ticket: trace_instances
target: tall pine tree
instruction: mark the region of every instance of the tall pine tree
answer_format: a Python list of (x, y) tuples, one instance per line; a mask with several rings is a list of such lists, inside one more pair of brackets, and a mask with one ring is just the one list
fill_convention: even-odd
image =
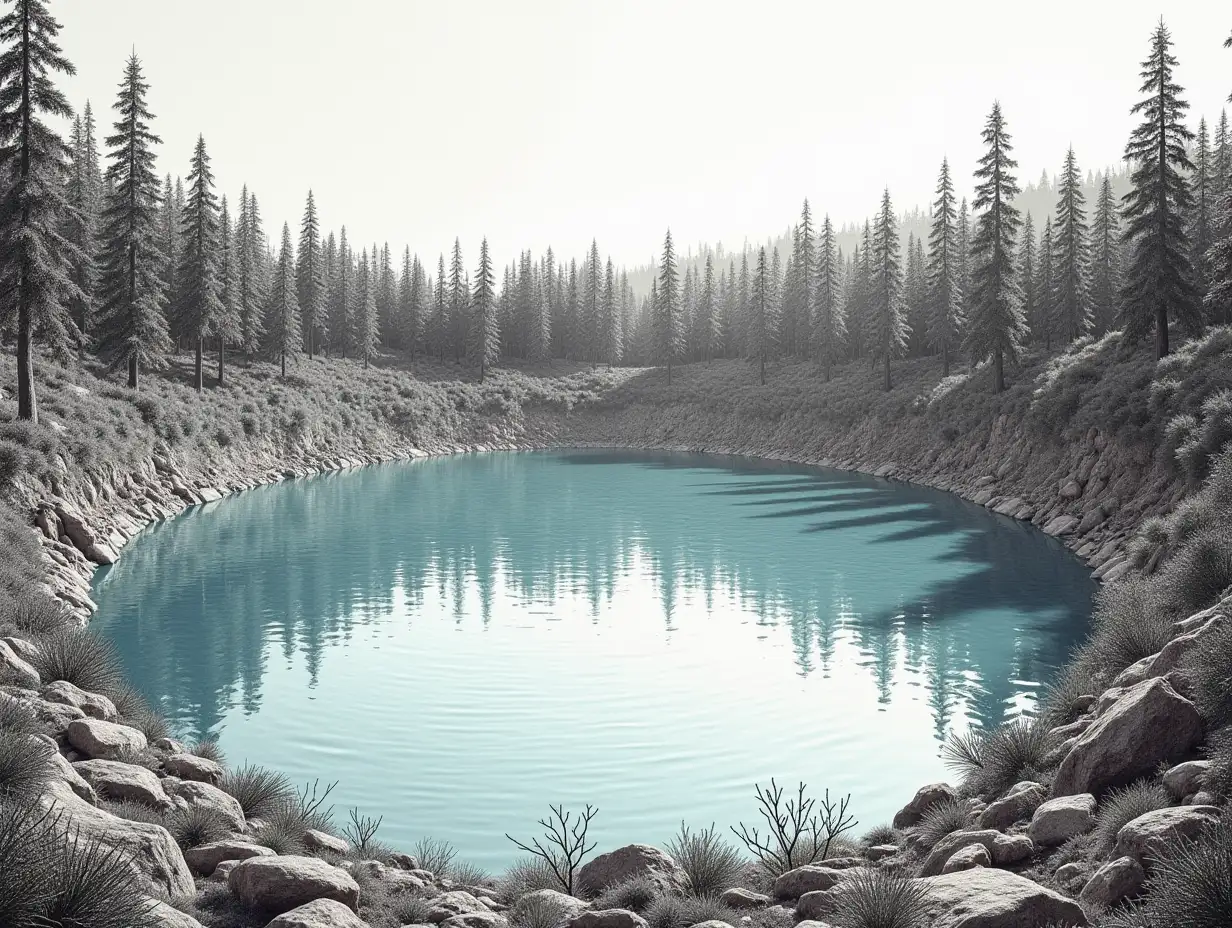
[(303, 326), (309, 360), (313, 360), (316, 345), (324, 338), (325, 306), (326, 297), (324, 259), (319, 224), (313, 194), (309, 189), (301, 227), (296, 269), (296, 284), (298, 304)]
[(666, 233), (660, 270), (658, 277), (657, 300), (655, 307), (655, 336), (656, 348), (660, 360), (667, 365), (667, 384), (671, 384), (672, 363), (681, 356), (683, 347), (680, 326), (680, 299), (677, 263), (670, 228)]
[(377, 292), (379, 285), (379, 272), (376, 266), (376, 256), (369, 256), (366, 248), (361, 256), (356, 281), (356, 305), (352, 323), (353, 327), (351, 339), (356, 355), (363, 358), (365, 369), (369, 366), (371, 357), (376, 351), (379, 341), (379, 320), (377, 306)]
[(927, 271), (928, 291), (928, 341), (942, 355), (943, 376), (949, 376), (950, 354), (962, 339), (963, 309), (956, 202), (955, 192), (948, 165), (948, 159), (943, 159), (933, 210), (933, 219), (929, 237), (929, 255)]
[(765, 247), (759, 249), (756, 269), (754, 273), (748, 307), (746, 345), (749, 356), (759, 363), (760, 383), (764, 386), (766, 382), (766, 365), (775, 348), (775, 335), (778, 327), (775, 315), (774, 272), (767, 262)]
[(67, 191), (70, 209), (66, 223), (65, 236), (76, 250), (72, 258), (72, 279), (81, 292), (81, 297), (71, 300), (70, 311), (80, 335), (79, 350), (83, 349), (96, 307), (99, 257), (98, 251), (103, 191), (95, 121), (91, 105), (87, 100), (83, 115), (75, 120), (71, 142), (71, 162)]
[(500, 334), (495, 305), (495, 280), (486, 237), (481, 242), (479, 265), (476, 272), (470, 317), (472, 327), (471, 342), (471, 353), (479, 364), (480, 384), (484, 381), (488, 368), (496, 364), (500, 353)]
[(296, 264), (289, 224), (284, 223), (280, 249), (269, 291), (265, 328), (266, 350), (270, 357), (279, 361), (281, 366), (281, 377), (286, 378), (287, 358), (301, 350), (303, 335), (296, 283)]
[(235, 239), (226, 196), (221, 199), (219, 214), (219, 311), (214, 330), (218, 343), (218, 385), (223, 386), (225, 378), (225, 358), (226, 346), (237, 342), (242, 332), (237, 299)]
[(830, 379), (832, 365), (841, 360), (846, 331), (846, 323), (840, 289), (841, 257), (838, 253), (833, 225), (828, 214), (824, 217), (818, 240), (818, 253), (815, 265), (816, 275), (816, 287), (814, 301), (812, 343), (823, 368), (825, 379)]
[(1113, 195), (1110, 177), (1105, 173), (1097, 202), (1092, 232), (1091, 299), (1095, 332), (1101, 336), (1112, 329), (1119, 322), (1122, 284), (1121, 233), (1118, 207)]
[(888, 189), (884, 191), (875, 227), (873, 241), (872, 320), (870, 345), (876, 357), (884, 362), (884, 390), (891, 390), (891, 359), (900, 356), (906, 347), (909, 328), (903, 303), (903, 273), (901, 268), (898, 224)]
[(200, 393), (204, 386), (203, 360), (205, 339), (213, 333), (222, 313), (220, 293), (218, 204), (210, 162), (203, 136), (199, 135), (189, 174), (189, 189), (181, 223), (181, 250), (176, 302), (174, 309), (178, 331), (193, 344), (195, 353), (194, 386)]
[(1088, 333), (1093, 325), (1089, 289), (1089, 232), (1081, 177), (1072, 146), (1067, 153), (1060, 179), (1054, 229), (1054, 267), (1055, 279), (1051, 307), (1056, 319), (1053, 329), (1064, 343), (1069, 343)]

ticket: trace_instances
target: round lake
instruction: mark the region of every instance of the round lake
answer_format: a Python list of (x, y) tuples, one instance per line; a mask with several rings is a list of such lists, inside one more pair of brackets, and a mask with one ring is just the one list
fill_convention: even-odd
[(1065, 547), (1034, 529), (944, 493), (856, 474), (727, 456), (587, 450), (459, 455), (363, 468), (268, 486), (193, 510), (143, 531), (95, 581), (96, 629), (117, 645), (130, 680), (171, 719), (182, 737), (215, 734), (232, 764), (248, 761), (281, 770), (297, 783), (339, 781), (331, 797), (340, 823), (350, 808), (385, 819), (378, 837), (407, 850), (425, 835), (452, 841), (462, 858), (495, 870), (521, 855), (503, 835), (530, 838), (551, 803), (599, 808), (590, 833), (603, 851), (630, 842), (661, 843), (680, 827), (758, 821), (753, 784), (807, 782), (811, 793), (850, 794), (859, 832), (888, 820), (920, 784), (946, 778), (938, 750), (947, 733), (1026, 712), (1086, 629), (1095, 582)]

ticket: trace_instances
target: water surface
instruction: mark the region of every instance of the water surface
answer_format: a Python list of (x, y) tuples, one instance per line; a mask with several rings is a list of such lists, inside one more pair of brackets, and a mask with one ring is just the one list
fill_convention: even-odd
[(945, 733), (1026, 712), (1085, 629), (1095, 582), (1064, 547), (1030, 527), (940, 492), (855, 474), (727, 456), (635, 452), (582, 451), (473, 454), (375, 466), (264, 487), (189, 512), (144, 531), (95, 582), (96, 627), (118, 646), (131, 679), (190, 738), (214, 733), (233, 763), (247, 760), (280, 769), (299, 782), (339, 780), (333, 796), (340, 821), (351, 806), (386, 818), (380, 836), (405, 847), (424, 835), (449, 839), (470, 861), (496, 869), (519, 855), (502, 834), (530, 836), (550, 803), (599, 806), (592, 833), (603, 849), (634, 841), (661, 843), (686, 819), (694, 826), (755, 821), (754, 783), (777, 779), (851, 795), (862, 828), (888, 820), (918, 785), (946, 776), (937, 752)]

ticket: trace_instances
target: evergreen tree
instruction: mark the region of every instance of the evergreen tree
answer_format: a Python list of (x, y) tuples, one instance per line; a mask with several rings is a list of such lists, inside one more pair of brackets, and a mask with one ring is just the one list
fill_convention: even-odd
[(1092, 242), (1091, 299), (1095, 330), (1101, 336), (1115, 326), (1120, 316), (1120, 296), (1122, 288), (1121, 255), (1121, 236), (1118, 207), (1113, 196), (1110, 178), (1105, 174), (1097, 203), (1093, 227)]
[(813, 321), (814, 303), (814, 291), (816, 283), (815, 256), (815, 230), (812, 222), (810, 205), (805, 198), (793, 246), (791, 261), (793, 271), (792, 290), (790, 297), (790, 324), (785, 333), (788, 339), (782, 346), (784, 352), (793, 356), (807, 356), (809, 351), (808, 340)]
[(97, 304), (99, 229), (101, 218), (103, 188), (96, 134), (96, 124), (91, 105), (87, 100), (83, 115), (75, 120), (70, 145), (70, 169), (66, 196), (70, 209), (66, 220), (65, 237), (74, 248), (71, 278), (81, 292), (81, 297), (70, 300), (70, 313), (80, 334), (79, 351), (83, 348)]
[(263, 316), (268, 295), (267, 260), (267, 247), (256, 196), (250, 193), (245, 185), (241, 194), (241, 207), (236, 230), (237, 280), (238, 285), (237, 302), (241, 325), (240, 347), (249, 359), (258, 352), (264, 337)]
[(430, 330), (434, 351), (443, 361), (448, 348), (449, 329), (448, 300), (444, 257), (442, 253), (438, 258), (437, 277), (433, 303), (432, 321)]
[(606, 361), (610, 370), (619, 357), (619, 347), (620, 339), (617, 310), (617, 298), (614, 266), (610, 256), (606, 264), (603, 287), (603, 296), (600, 311), (600, 346), (602, 353), (602, 359)]
[(1214, 140), (1212, 198), (1218, 205), (1222, 196), (1232, 188), (1232, 135), (1229, 131), (1226, 107), (1221, 113)]
[(469, 285), (466, 279), (460, 240), (455, 238), (450, 269), (449, 284), (449, 306), (450, 330), (455, 358), (460, 361), (465, 356), (466, 340), (468, 326), (467, 313), (467, 305), (470, 301)]
[(1051, 308), (1056, 320), (1052, 328), (1065, 344), (1084, 336), (1093, 327), (1089, 287), (1089, 235), (1081, 177), (1072, 146), (1067, 153), (1060, 180), (1054, 230), (1055, 238), (1053, 259), (1055, 279)]
[(330, 306), (328, 331), (331, 348), (337, 351), (342, 358), (347, 358), (350, 347), (356, 299), (355, 271), (353, 257), (350, 250), (346, 227), (342, 226), (337, 247), (337, 264), (329, 297)]
[(390, 248), (386, 242), (380, 250), (379, 281), (376, 297), (378, 311), (379, 329), (383, 343), (395, 348), (400, 347), (399, 342), (401, 326), (397, 317), (398, 308), (397, 289)]
[(164, 188), (161, 203), (160, 230), (160, 251), (163, 259), (160, 274), (165, 303), (169, 309), (169, 325), (172, 338), (178, 343), (182, 336), (174, 310), (179, 301), (178, 272), (180, 264), (181, 238), (181, 219), (175, 184), (170, 173), (165, 176)]
[(1224, 322), (1232, 318), (1232, 188), (1219, 200), (1219, 212), (1216, 218), (1216, 227), (1219, 231), (1219, 235), (1206, 255), (1210, 284), (1204, 298), (1204, 307), (1208, 318)]
[(661, 267), (659, 272), (656, 310), (656, 349), (667, 368), (667, 383), (671, 383), (672, 362), (680, 357), (683, 349), (679, 318), (680, 310), (679, 281), (674, 246), (669, 228), (665, 238)]
[(423, 282), (423, 269), (417, 256), (413, 257), (408, 246), (404, 252), (399, 294), (401, 322), (402, 326), (401, 343), (412, 360), (421, 343), (425, 305), (425, 298)]
[(698, 299), (698, 310), (696, 316), (696, 331), (695, 340), (699, 350), (699, 356), (709, 364), (714, 355), (719, 338), (718, 319), (713, 261), (713, 256), (708, 251)]
[(226, 344), (235, 344), (242, 332), (238, 307), (236, 271), (235, 240), (226, 197), (221, 198), (219, 217), (219, 309), (214, 331), (218, 341), (218, 386), (224, 384)]
[(888, 188), (884, 191), (873, 237), (872, 322), (870, 345), (876, 357), (884, 362), (884, 387), (888, 392), (892, 386), (890, 361), (905, 351), (909, 329), (902, 301), (903, 278), (901, 265), (898, 226)]
[(817, 355), (822, 364), (826, 382), (830, 379), (831, 367), (841, 359), (846, 330), (846, 323), (841, 300), (839, 275), (842, 262), (837, 250), (832, 222), (828, 214), (824, 218), (818, 241), (818, 252), (815, 264), (816, 280), (814, 300), (812, 344)]
[(1192, 182), (1194, 205), (1188, 226), (1191, 243), (1191, 262), (1194, 269), (1194, 279), (1200, 299), (1204, 296), (1210, 285), (1207, 255), (1214, 241), (1215, 179), (1215, 166), (1206, 122), (1204, 118), (1200, 120), (1194, 151), (1194, 166)]
[(1059, 315), (1054, 307), (1057, 294), (1057, 252), (1052, 219), (1047, 217), (1041, 238), (1038, 256), (1035, 289), (1037, 300), (1036, 322), (1038, 329), (1036, 336), (1037, 340), (1042, 339), (1046, 350), (1050, 351), (1053, 337), (1058, 331)]
[(182, 218), (180, 266), (177, 271), (177, 300), (174, 313), (178, 331), (193, 343), (195, 352), (194, 385), (199, 393), (204, 388), (203, 364), (205, 339), (214, 332), (222, 312), (220, 293), (218, 200), (214, 190), (214, 181), (203, 135), (199, 135), (189, 174), (189, 192)]
[(909, 354), (920, 355), (925, 354), (926, 338), (926, 311), (923, 262), (921, 243), (911, 231), (908, 238), (906, 269), (903, 284), (904, 317), (907, 324), (908, 333), (907, 350)]
[(972, 361), (977, 362), (991, 357), (993, 364), (993, 385), (996, 393), (1005, 389), (1004, 361), (1018, 362), (1026, 330), (1022, 308), (1022, 295), (1015, 268), (1015, 242), (1021, 223), (1019, 211), (1012, 204), (1020, 189), (1012, 172), (1018, 163), (1011, 157), (1012, 145), (998, 101), (994, 106), (982, 134), (987, 149), (975, 174), (978, 181), (974, 208), (979, 214), (971, 244), (971, 299), (966, 336), (966, 348)]
[(747, 346), (750, 358), (758, 360), (761, 383), (764, 387), (766, 381), (766, 363), (774, 351), (775, 333), (777, 329), (774, 308), (774, 292), (773, 271), (767, 264), (765, 246), (759, 249), (756, 269), (752, 283), (748, 313)]
[(115, 108), (119, 115), (114, 125), (115, 132), (105, 140), (110, 151), (106, 177), (110, 187), (105, 203), (102, 224), (99, 327), (99, 353), (114, 367), (127, 366), (129, 388), (138, 388), (140, 368), (157, 369), (164, 366), (172, 348), (164, 312), (165, 300), (160, 274), (163, 258), (159, 250), (160, 186), (154, 167), (153, 147), (161, 140), (150, 131), (151, 114), (145, 102), (149, 84), (144, 80), (139, 60), (134, 53), (128, 60)]
[(956, 278), (958, 282), (961, 304), (961, 311), (965, 329), (969, 314), (971, 295), (971, 228), (967, 201), (965, 197), (960, 202), (956, 235), (956, 251), (957, 269)]
[(943, 376), (949, 377), (950, 353), (960, 342), (963, 323), (963, 298), (961, 286), (960, 232), (955, 204), (955, 194), (947, 159), (943, 159), (937, 190), (929, 239), (929, 258), (927, 270), (928, 300), (929, 313), (927, 327), (929, 342), (942, 356)]
[(1141, 92), (1148, 95), (1131, 109), (1132, 114), (1143, 114), (1143, 122), (1133, 131), (1125, 156), (1135, 166), (1131, 176), (1132, 190), (1123, 198), (1128, 238), (1133, 248), (1123, 297), (1123, 339), (1136, 342), (1154, 331), (1157, 359), (1169, 354), (1169, 319), (1176, 319), (1192, 333), (1200, 331), (1201, 321), (1190, 259), (1190, 248), (1183, 221), (1192, 208), (1193, 198), (1183, 173), (1194, 169), (1186, 150), (1194, 135), (1182, 122), (1189, 104), (1181, 98), (1182, 89), (1172, 78), (1177, 59), (1171, 54), (1171, 37), (1162, 20), (1153, 34), (1150, 55), (1143, 63)]
[(471, 343), (472, 353), (479, 364), (480, 382), (484, 381), (487, 368), (494, 365), (499, 358), (500, 335), (495, 307), (495, 283), (486, 236), (482, 241), (471, 307), (472, 339)]
[(72, 75), (76, 72), (56, 42), (60, 26), (48, 11), (46, 0), (14, 0), (13, 9), (0, 19), (0, 137), (0, 316), (6, 327), (15, 325), (17, 338), (18, 418), (37, 422), (32, 343), (36, 336), (62, 361), (81, 339), (69, 308), (86, 297), (73, 278), (74, 266), (86, 257), (62, 233), (74, 213), (65, 195), (69, 146), (45, 120), (45, 116), (67, 118), (73, 114), (62, 92), (52, 83), (50, 72)]
[[(1038, 287), (1038, 262), (1033, 215), (1028, 212), (1025, 217), (1022, 229), (1022, 242), (1019, 267), (1021, 277), (1020, 284), (1023, 295), (1023, 316), (1027, 326), (1029, 339), (1037, 342), (1041, 339), (1048, 321), (1041, 319), (1040, 310), (1042, 302), (1039, 298)], [(1050, 219), (1046, 219), (1046, 225), (1051, 226)]]
[(280, 249), (269, 293), (265, 327), (266, 349), (270, 357), (280, 361), (282, 378), (286, 376), (287, 356), (302, 350), (303, 332), (296, 283), (296, 264), (289, 224), (284, 223)]
[(366, 248), (362, 253), (356, 278), (356, 302), (351, 340), (357, 357), (363, 357), (365, 369), (369, 366), (371, 356), (375, 353), (379, 342), (379, 321), (376, 297), (379, 285), (379, 271), (376, 265), (376, 255), (369, 256)]
[(316, 344), (324, 339), (325, 305), (326, 294), (324, 261), (319, 224), (312, 190), (309, 190), (301, 227), (296, 272), (297, 297), (306, 341), (309, 360), (313, 360)]
[(746, 346), (749, 341), (749, 322), (752, 293), (748, 261), (748, 251), (746, 247), (741, 254), (741, 267), (736, 289), (734, 337), (733, 353), (744, 356)]

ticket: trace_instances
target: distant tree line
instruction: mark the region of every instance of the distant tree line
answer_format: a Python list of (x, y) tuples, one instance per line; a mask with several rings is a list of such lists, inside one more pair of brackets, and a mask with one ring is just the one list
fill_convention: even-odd
[[(93, 351), (138, 389), (142, 372), (164, 368), (176, 351), (192, 351), (196, 389), (206, 385), (206, 352), (215, 353), (214, 381), (225, 383), (228, 352), (288, 365), (304, 355), (370, 360), (384, 350), (474, 363), (481, 379), (501, 358), (666, 366), (720, 358), (747, 358), (765, 381), (766, 365), (777, 358), (814, 359), (828, 379), (834, 365), (862, 358), (883, 369), (886, 390), (892, 386), (892, 362), (903, 357), (938, 356), (946, 376), (956, 358), (989, 363), (994, 390), (1005, 389), (1005, 372), (1029, 343), (1050, 349), (1119, 328), (1127, 342), (1153, 337), (1158, 357), (1168, 353), (1175, 324), (1189, 334), (1232, 320), (1232, 146), (1225, 111), (1211, 134), (1204, 119), (1191, 132), (1168, 31), (1162, 20), (1153, 32), (1135, 113), (1142, 118), (1124, 152), (1132, 168), (1128, 193), (1118, 200), (1105, 174), (1091, 212), (1073, 149), (1062, 160), (1052, 215), (1021, 215), (1011, 135), (999, 103), (986, 119), (973, 203), (958, 198), (949, 162), (942, 162), (926, 235), (909, 232), (905, 244), (888, 189), (847, 255), (828, 215), (818, 221), (806, 199), (787, 251), (747, 248), (726, 262), (681, 265), (669, 231), (648, 292), (639, 296), (594, 241), (581, 261), (525, 251), (497, 277), (485, 239), (472, 277), (458, 239), (432, 270), (410, 250), (353, 243), (346, 229), (324, 232), (310, 190), (296, 237), (285, 223), (276, 244), (266, 236), (257, 194), (244, 187), (235, 206), (217, 192), (205, 139), (199, 136), (184, 181), (156, 171), (154, 116), (147, 107), (148, 84), (136, 53), (128, 59), (118, 88), (111, 133), (102, 137), (90, 103), (76, 116), (51, 76), (74, 73), (56, 43), (59, 27), (44, 0), (12, 0), (0, 28), (0, 322), (17, 349), (19, 418), (38, 419), (33, 374), (36, 341), (60, 364)], [(72, 118), (67, 142), (46, 120)]]

